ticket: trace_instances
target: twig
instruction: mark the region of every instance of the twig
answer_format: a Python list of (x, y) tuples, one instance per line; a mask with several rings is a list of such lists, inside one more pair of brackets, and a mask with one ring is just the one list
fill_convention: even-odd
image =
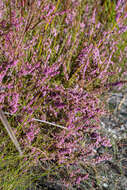
[(23, 153), (18, 142), (16, 137), (10, 125), (7, 120), (6, 116), (5, 116), (3, 111), (0, 109), (0, 118), (9, 135), (12, 141), (19, 152), (22, 157)]
[(33, 118), (33, 120), (37, 121), (48, 124), (59, 127), (60, 128), (62, 128), (68, 130), (68, 128), (62, 126), (57, 124), (53, 123), (43, 120), (41, 120)]
[[(37, 121), (51, 125), (64, 129), (69, 130), (69, 129), (63, 126), (50, 122), (47, 121), (34, 118), (31, 120)], [(10, 115), (14, 115), (17, 116), (15, 114), (7, 113), (9, 112), (4, 112), (5, 114)]]

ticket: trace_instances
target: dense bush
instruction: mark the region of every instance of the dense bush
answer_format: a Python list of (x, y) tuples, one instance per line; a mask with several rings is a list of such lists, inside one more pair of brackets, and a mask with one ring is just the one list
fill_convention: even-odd
[[(107, 112), (103, 103), (99, 99), (102, 92), (107, 91), (106, 84), (122, 79), (126, 71), (126, 63), (125, 59), (126, 53), (126, 45), (123, 40), (123, 35), (127, 36), (126, 27), (127, 18), (125, 1), (117, 1), (117, 5), (113, 0), (111, 7), (111, 1), (106, 1), (103, 6), (99, 2), (83, 0), (81, 1), (55, 1), (34, 1), (30, 5), (25, 1), (9, 1), (5, 0), (2, 6), (4, 10), (0, 24), (0, 86), (2, 90), (0, 92), (0, 106), (3, 110), (20, 116), (19, 123), (20, 132), (16, 129), (19, 136), (19, 142), (26, 153), (23, 159), (29, 159), (27, 153), (32, 153), (33, 157), (33, 163), (38, 163), (39, 158), (43, 162), (48, 162), (54, 164), (59, 167), (66, 166), (68, 170), (68, 176), (62, 181), (67, 185), (77, 183), (88, 178), (89, 174), (87, 172), (82, 174), (78, 165), (95, 165), (107, 159), (111, 159), (110, 155), (105, 153), (100, 157), (96, 157), (96, 149), (102, 145), (106, 147), (111, 146), (109, 139), (100, 133), (99, 116)], [(63, 126), (63, 129), (57, 126), (51, 126), (47, 124), (41, 125), (32, 119), (37, 118), (55, 123)], [(110, 14), (108, 18), (102, 18), (103, 14), (99, 15), (101, 9), (110, 10)], [(72, 169), (72, 165), (78, 167), (78, 170)]]

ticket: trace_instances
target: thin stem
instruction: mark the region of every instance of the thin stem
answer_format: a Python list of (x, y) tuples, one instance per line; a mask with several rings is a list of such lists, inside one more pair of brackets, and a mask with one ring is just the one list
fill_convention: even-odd
[(12, 141), (19, 152), (22, 157), (23, 153), (18, 142), (16, 137), (10, 125), (7, 120), (6, 116), (5, 116), (3, 111), (0, 109), (0, 118), (9, 135)]
[[(56, 126), (63, 129), (69, 130), (69, 129), (63, 126), (50, 122), (47, 121), (34, 118), (31, 120), (37, 121), (51, 125)], [(9, 113), (7, 112), (3, 112), (8, 115), (12, 115), (16, 116), (17, 115)]]

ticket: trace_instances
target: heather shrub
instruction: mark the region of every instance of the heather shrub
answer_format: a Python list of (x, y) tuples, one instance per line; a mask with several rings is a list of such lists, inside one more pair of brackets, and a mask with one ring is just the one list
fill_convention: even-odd
[[(71, 189), (71, 185), (78, 184), (89, 177), (89, 172), (83, 173), (80, 169), (88, 165), (95, 167), (96, 164), (111, 158), (110, 154), (105, 153), (98, 157), (95, 152), (100, 146), (111, 147), (110, 139), (100, 133), (99, 117), (108, 112), (105, 108), (104, 103), (99, 100), (102, 93), (107, 90), (106, 84), (119, 80), (124, 77), (126, 65), (125, 56), (126, 58), (126, 44), (123, 40), (126, 35), (126, 19), (125, 5), (124, 1), (119, 1), (111, 7), (110, 3), (105, 4), (105, 16), (110, 9), (109, 20), (102, 24), (97, 7), (100, 6), (93, 1), (88, 1), (84, 0), (80, 1), (64, 1), (52, 2), (45, 0), (41, 4), (39, 0), (29, 4), (25, 1), (18, 2), (14, 1), (4, 1), (5, 10), (3, 18), (0, 24), (0, 86), (2, 90), (0, 92), (0, 108), (11, 113), (17, 115), (16, 122), (16, 127), (12, 124), (24, 152), (23, 159), (33, 163), (34, 166), (40, 162), (49, 164), (49, 173), (47, 167), (41, 170), (48, 175), (52, 172), (52, 167), (61, 168), (57, 173), (62, 172), (61, 181)], [(63, 128), (46, 124), (42, 125), (32, 118), (37, 118), (61, 125)], [(3, 160), (4, 156), (1, 152), (1, 157)], [(7, 151), (6, 156), (10, 154)]]

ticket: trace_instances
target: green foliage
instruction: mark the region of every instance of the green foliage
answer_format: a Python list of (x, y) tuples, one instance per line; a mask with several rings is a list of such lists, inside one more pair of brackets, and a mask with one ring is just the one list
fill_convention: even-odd
[(115, 1), (107, 0), (105, 0), (103, 4), (99, 7), (98, 12), (98, 20), (101, 22), (105, 25), (105, 28), (109, 28), (113, 26), (114, 25), (116, 21), (115, 22), (116, 10), (115, 12), (116, 3)]

